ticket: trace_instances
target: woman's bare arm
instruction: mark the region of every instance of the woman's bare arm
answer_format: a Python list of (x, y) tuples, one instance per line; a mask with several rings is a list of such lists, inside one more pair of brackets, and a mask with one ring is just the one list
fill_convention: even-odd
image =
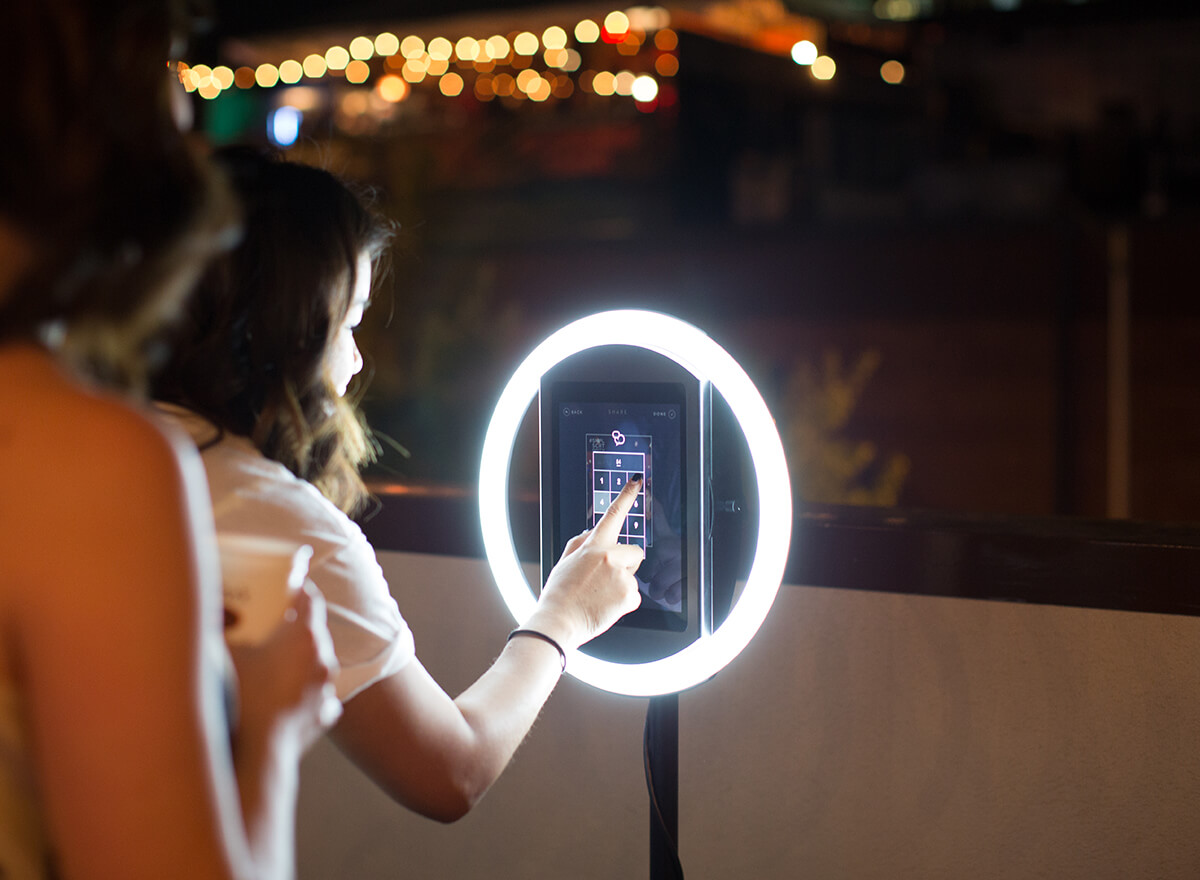
[[(36, 781), (61, 875), (66, 878), (286, 878), (292, 874), (294, 800), (298, 755), (313, 736), (316, 697), (331, 673), (320, 661), (301, 668), (294, 693), (278, 694), (252, 738), (258, 747), (239, 759), (236, 773), (258, 793), (243, 823), (220, 682), (220, 596), (207, 492), (199, 462), (189, 442), (174, 443), (134, 410), (107, 398), (81, 393), (61, 377), (43, 353), (0, 351), (0, 375), (20, 373), (21, 385), (0, 390), (0, 524), (0, 614), (7, 664), (25, 704)], [(300, 651), (278, 652), (268, 664), (293, 664), (312, 640), (312, 632), (290, 640)]]
[(200, 587), (204, 573), (193, 539), (193, 476), (182, 470), (172, 445), (140, 417), (118, 405), (67, 393), (55, 401), (61, 409), (37, 431), (25, 432), (24, 471), (4, 490), (9, 499), (19, 498), (25, 511), (5, 539), (17, 550), (21, 564), (5, 593), (17, 683), (27, 699), (37, 779), (61, 873), (68, 878), (253, 877), (219, 710), (219, 681), (203, 654), (203, 632), (217, 621), (215, 583)]
[[(532, 726), (561, 675), (561, 660), (555, 647), (535, 637), (509, 640), (492, 666), (463, 693), (453, 700), (415, 659), (397, 673), (373, 685), (349, 701), (332, 735), (340, 748), (397, 801), (429, 817), (448, 822), (464, 816), (495, 782)], [(542, 594), (537, 609), (524, 626), (546, 633), (570, 651), (609, 627), (616, 619), (636, 607), (639, 599), (633, 572), (643, 557), (639, 548), (616, 544), (616, 535), (639, 487), (632, 482), (593, 531), (571, 541)]]

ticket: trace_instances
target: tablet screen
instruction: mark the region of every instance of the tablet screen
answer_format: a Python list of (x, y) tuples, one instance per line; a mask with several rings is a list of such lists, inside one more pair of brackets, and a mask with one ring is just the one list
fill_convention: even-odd
[(688, 498), (682, 469), (685, 453), (683, 388), (668, 383), (562, 383), (554, 397), (558, 471), (555, 475), (557, 504), (556, 554), (560, 554), (568, 539), (596, 523), (632, 476), (643, 474), (643, 486), (617, 540), (643, 547), (646, 558), (636, 573), (642, 598), (641, 608), (622, 619), (621, 624), (683, 631), (687, 626), (686, 541), (683, 524)]

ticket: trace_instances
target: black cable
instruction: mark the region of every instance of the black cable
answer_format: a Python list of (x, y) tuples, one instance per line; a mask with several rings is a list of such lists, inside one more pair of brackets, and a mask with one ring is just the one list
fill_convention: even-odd
[(684, 880), (684, 874), (678, 851), (678, 842), (668, 828), (659, 803), (653, 777), (651, 749), (651, 731), (654, 712), (654, 703), (652, 699), (648, 705), (643, 736), (643, 753), (645, 777), (651, 809), (652, 820), (655, 826), (661, 833), (662, 838), (669, 843), (668, 853), (674, 876), (678, 880)]

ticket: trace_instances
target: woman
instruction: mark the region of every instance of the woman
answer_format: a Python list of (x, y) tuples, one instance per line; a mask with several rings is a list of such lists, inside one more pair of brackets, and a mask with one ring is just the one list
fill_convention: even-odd
[(3, 5), (0, 18), (0, 117), (7, 121), (0, 147), (0, 627), (0, 875), (9, 880), (44, 878), (286, 878), (292, 874), (293, 822), (298, 756), (319, 733), (318, 719), (330, 673), (319, 599), (301, 596), (266, 646), (238, 653), (242, 705), (232, 747), (222, 696), (219, 611), (211, 513), (195, 448), (157, 426), (134, 400), (155, 336), (210, 256), (229, 240), (235, 214), (211, 170), (192, 156), (173, 118), (166, 62), (177, 21), (163, 0), (43, 0)]
[(565, 668), (565, 653), (595, 636), (640, 603), (633, 572), (643, 559), (641, 549), (614, 542), (637, 485), (613, 504), (608, 522), (571, 541), (541, 594), (537, 609), (488, 670), (461, 695), (452, 700), (414, 657), (412, 636), (391, 597), (372, 548), (348, 515), (366, 496), (357, 470), (369, 451), (360, 422), (344, 394), (363, 363), (353, 336), (368, 301), (374, 266), (387, 243), (390, 228), (330, 173), (242, 150), (219, 154), (245, 206), (247, 233), (240, 247), (201, 281), (168, 363), (154, 380), (154, 397), (166, 403), (202, 449), (219, 531), (249, 532), (300, 540), (315, 547), (309, 574), (328, 601), (330, 625), (340, 665), (338, 688), (345, 710), (332, 735), (341, 748), (396, 800), (427, 816), (449, 822), (465, 814), (499, 777)]

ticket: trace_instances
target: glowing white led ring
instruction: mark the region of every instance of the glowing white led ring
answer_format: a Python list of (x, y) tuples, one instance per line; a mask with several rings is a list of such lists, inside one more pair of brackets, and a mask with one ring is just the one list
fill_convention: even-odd
[(707, 379), (728, 403), (746, 438), (756, 476), (759, 504), (758, 534), (753, 564), (740, 598), (716, 632), (663, 659), (641, 664), (623, 664), (597, 659), (576, 651), (569, 657), (568, 672), (588, 684), (614, 693), (643, 696), (678, 692), (705, 681), (734, 659), (755, 635), (771, 607), (783, 577), (790, 539), (792, 507), (788, 472), (779, 436), (769, 411), (749, 377), (725, 350), (695, 327), (670, 316), (647, 311), (623, 310), (596, 314), (571, 323), (548, 337), (518, 367), (499, 399), (485, 438), (480, 479), (480, 515), (486, 554), (501, 595), (517, 622), (525, 621), (537, 603), (517, 556), (511, 535), (508, 496), (509, 469), (516, 435), (530, 404), (538, 392), (542, 375), (567, 357), (590, 348), (617, 343), (641, 347), (669, 357), (700, 379)]

